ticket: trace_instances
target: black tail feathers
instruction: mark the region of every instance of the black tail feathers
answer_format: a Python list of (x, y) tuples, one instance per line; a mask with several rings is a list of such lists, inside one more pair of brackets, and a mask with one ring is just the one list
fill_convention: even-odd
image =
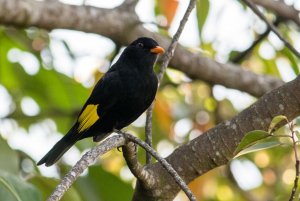
[(45, 163), (46, 166), (50, 166), (52, 165), (59, 160), (66, 151), (67, 151), (76, 143), (78, 139), (76, 135), (78, 135), (72, 131), (75, 129), (73, 127), (61, 140), (56, 143), (53, 147), (37, 164), (37, 165), (41, 165)]

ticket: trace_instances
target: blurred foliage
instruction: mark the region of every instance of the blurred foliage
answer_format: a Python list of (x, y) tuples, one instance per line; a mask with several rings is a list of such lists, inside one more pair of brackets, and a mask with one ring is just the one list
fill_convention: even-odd
[[(36, 167), (35, 162), (38, 158), (30, 149), (20, 148), (20, 144), (30, 147), (38, 146), (39, 142), (34, 141), (26, 144), (25, 138), (36, 135), (37, 127), (44, 132), (39, 134), (46, 138), (50, 138), (67, 132), (88, 96), (94, 84), (103, 74), (106, 65), (110, 64), (120, 47), (110, 53), (104, 58), (97, 58), (99, 63), (95, 70), (90, 75), (88, 84), (78, 80), (74, 73), (75, 68), (67, 74), (62, 63), (57, 63), (54, 54), (56, 49), (51, 48), (51, 43), (58, 42), (67, 54), (60, 57), (68, 57), (69, 61), (76, 63), (77, 59), (82, 56), (75, 53), (71, 44), (67, 41), (54, 38), (47, 31), (35, 28), (17, 29), (10, 27), (0, 26), (0, 94), (7, 94), (3, 98), (6, 102), (0, 111), (0, 199), (8, 201), (13, 200), (45, 200), (58, 183), (59, 179), (51, 177), (61, 177), (71, 168), (67, 158), (63, 158), (54, 169), (45, 173), (45, 168)], [(231, 118), (249, 105), (243, 103), (237, 107), (235, 99), (246, 95), (242, 93), (200, 81), (193, 81), (181, 72), (168, 68), (160, 89), (157, 94), (153, 117), (154, 148), (163, 156), (170, 154), (178, 145), (188, 142), (219, 123)], [(189, 185), (199, 200), (241, 201), (248, 200), (258, 201), (263, 200), (285, 200), (289, 197), (294, 177), (294, 160), (291, 146), (280, 146), (274, 148), (244, 155), (232, 161), (229, 165), (215, 169), (195, 180)], [(98, 162), (79, 178), (62, 200), (85, 201), (107, 201), (130, 200), (133, 192), (134, 177), (130, 175), (122, 156), (118, 151), (111, 151), (103, 156)], [(282, 78), (282, 71), (289, 70), (295, 75), (299, 75), (299, 60), (286, 48), (269, 35), (258, 44), (239, 62), (244, 68), (260, 74), (266, 74)], [(231, 58), (243, 53), (243, 49), (233, 48), (225, 54), (218, 49), (218, 41), (207, 41), (204, 36), (208, 19), (210, 15), (222, 17), (222, 9), (217, 13), (212, 13), (212, 2), (208, 0), (197, 0), (196, 17), (199, 33), (199, 47), (206, 56), (225, 62), (230, 62)], [(171, 26), (181, 4), (176, 0), (153, 0), (155, 4), (154, 11), (157, 18), (157, 24), (167, 27)], [(278, 28), (292, 43), (296, 43), (299, 38), (288, 21), (280, 24)], [(144, 116), (125, 129), (144, 139)], [(83, 151), (95, 145), (91, 140), (84, 140), (76, 144), (76, 150)], [(251, 187), (248, 172), (241, 176), (237, 176), (242, 169), (254, 171), (257, 183)], [(261, 30), (249, 27), (249, 31), (253, 36), (253, 40), (261, 34)], [(145, 152), (139, 148), (138, 155), (141, 162), (145, 162)], [(265, 48), (271, 49), (274, 54), (265, 56)], [(273, 13), (263, 10), (270, 18), (274, 17)], [(159, 30), (161, 34), (168, 35), (168, 30)], [(253, 141), (260, 139), (261, 133), (256, 134), (251, 137), (259, 137)], [(178, 199), (186, 200), (181, 192)], [(249, 183), (248, 188), (243, 186), (243, 181)], [(231, 3), (241, 6), (240, 2), (232, 1)], [(284, 133), (286, 128), (282, 128), (278, 132)], [(31, 106), (23, 103), (27, 101), (31, 102)], [(32, 104), (37, 106), (34, 112)], [(243, 4), (243, 10), (247, 12), (246, 8)], [(198, 50), (192, 49), (196, 54)]]

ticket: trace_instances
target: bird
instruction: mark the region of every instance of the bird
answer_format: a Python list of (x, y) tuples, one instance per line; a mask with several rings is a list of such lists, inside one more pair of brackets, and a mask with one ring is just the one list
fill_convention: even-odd
[(50, 166), (57, 162), (63, 155), (67, 151), (78, 141), (92, 136), (94, 142), (98, 142), (102, 140), (115, 130), (120, 130), (129, 125), (135, 120), (150, 106), (154, 99), (158, 88), (158, 80), (153, 68), (155, 62), (159, 54), (164, 53), (164, 50), (154, 39), (146, 37), (142, 37), (137, 39), (127, 46), (121, 54), (119, 58), (96, 84), (89, 97), (79, 113), (76, 121), (69, 131), (68, 131), (36, 165), (43, 165)]

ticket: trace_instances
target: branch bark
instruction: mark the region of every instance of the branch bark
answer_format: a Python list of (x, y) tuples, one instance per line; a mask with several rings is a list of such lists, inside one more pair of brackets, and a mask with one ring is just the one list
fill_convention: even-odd
[[(218, 125), (187, 144), (179, 147), (166, 159), (184, 180), (187, 184), (197, 177), (214, 168), (225, 164), (232, 159), (234, 150), (246, 132), (256, 129), (267, 130), (270, 122), (273, 117), (281, 114), (293, 119), (300, 114), (300, 77), (261, 97), (257, 102), (231, 120)], [(150, 36), (158, 40), (161, 45), (165, 47), (169, 44), (170, 40), (147, 30), (140, 24), (138, 18), (132, 9), (125, 5), (112, 9), (103, 9), (91, 7), (67, 5), (55, 1), (47, 2), (12, 0), (0, 0), (0, 23), (22, 27), (34, 26), (51, 30), (57, 28), (64, 28), (96, 33), (106, 36), (119, 43), (125, 45), (139, 36)], [(171, 63), (173, 67), (182, 71), (192, 78), (201, 79), (213, 83), (245, 91), (256, 96), (262, 95), (271, 89), (283, 84), (283, 82), (275, 78), (255, 74), (232, 64), (221, 64), (201, 55), (193, 54), (181, 46), (179, 46)], [(163, 168), (159, 162), (144, 167), (155, 181), (153, 185), (138, 184), (135, 190), (135, 200), (157, 200), (168, 201), (173, 200), (180, 189), (173, 179)], [(100, 154), (114, 147), (125, 145), (124, 138), (111, 137), (110, 146), (97, 147), (87, 154), (85, 162), (79, 165), (85, 168)], [(75, 166), (63, 181), (63, 185), (57, 187), (59, 191), (64, 192), (74, 182), (74, 178), (84, 170)], [(53, 194), (54, 199), (59, 195)], [(235, 82), (238, 76), (239, 81)]]
[[(272, 118), (278, 115), (284, 115), (289, 119), (293, 119), (300, 114), (300, 76), (294, 80), (266, 94), (262, 97), (254, 104), (229, 121), (220, 124), (199, 136), (185, 145), (179, 147), (169, 156), (166, 159), (179, 174), (182, 179), (187, 183), (216, 167), (227, 164), (233, 157), (233, 153), (240, 141), (247, 132), (257, 129), (267, 131)], [(149, 188), (140, 184), (135, 188), (135, 197), (144, 198), (143, 200), (158, 200), (169, 201), (173, 200), (179, 189), (177, 185), (172, 182), (172, 179), (159, 163), (146, 165), (147, 169), (152, 172), (152, 176), (157, 179), (155, 185)]]
[[(278, 115), (283, 115), (292, 120), (300, 114), (300, 77), (297, 77), (296, 79), (266, 94), (262, 97), (254, 104), (229, 121), (220, 124), (199, 136), (185, 145), (178, 147), (166, 160), (174, 169), (183, 180), (188, 183), (210, 170), (216, 167), (226, 164), (233, 157), (233, 153), (240, 141), (246, 133), (252, 130), (258, 129), (267, 131), (272, 118)], [(173, 200), (180, 189), (168, 172), (164, 168), (159, 162), (147, 165), (143, 169), (147, 171), (142, 174), (147, 173), (146, 177), (151, 176), (151, 182), (141, 182), (137, 183), (133, 200), (156, 201), (154, 200), (169, 201)], [(113, 136), (102, 143), (101, 145), (94, 148), (83, 156), (83, 157), (71, 170), (65, 177), (48, 200), (49, 201), (58, 200), (62, 195), (72, 184), (83, 171), (90, 164), (100, 155), (115, 147), (123, 146), (126, 142), (124, 136)], [(136, 163), (133, 155), (130, 163)]]
[[(146, 36), (155, 38), (161, 46), (166, 47), (170, 44), (170, 39), (149, 31), (143, 27), (133, 9), (131, 5), (125, 4), (113, 9), (105, 9), (88, 6), (77, 6), (64, 4), (57, 1), (49, 1), (21, 0), (0, 0), (0, 23), (7, 25), (12, 25), (18, 27), (28, 27), (33, 26), (44, 29), (51, 30), (59, 28), (76, 30), (95, 33), (105, 36), (122, 45), (127, 45), (136, 38), (142, 36)], [(200, 54), (196, 54), (192, 53), (179, 44), (176, 50), (173, 58), (170, 63), (170, 66), (183, 72), (193, 79), (199, 79), (210, 83), (223, 85), (229, 88), (237, 89), (259, 97), (272, 89), (282, 85), (284, 82), (271, 76), (259, 75), (244, 69), (240, 66), (229, 63), (227, 64), (222, 64)], [(238, 83), (236, 80), (237, 76), (239, 79)]]
[(118, 135), (109, 138), (101, 143), (101, 146), (97, 146), (93, 148), (86, 153), (84, 155), (72, 168), (69, 172), (69, 173), (65, 175), (61, 182), (52, 193), (47, 200), (48, 201), (57, 201), (61, 199), (64, 194), (71, 186), (82, 172), (95, 161), (95, 159), (109, 151), (114, 148), (119, 147), (124, 145), (126, 140), (123, 136)]

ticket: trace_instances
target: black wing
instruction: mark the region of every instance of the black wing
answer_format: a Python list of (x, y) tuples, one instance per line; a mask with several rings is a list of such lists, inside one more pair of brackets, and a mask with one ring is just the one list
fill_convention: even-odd
[(94, 88), (90, 96), (83, 107), (79, 114), (77, 122), (78, 124), (77, 129), (79, 134), (89, 130), (94, 124), (99, 123), (100, 118), (105, 118), (107, 112), (109, 112), (112, 107), (119, 101), (120, 97), (119, 91), (122, 90), (122, 86), (120, 77), (118, 71), (111, 69), (100, 79)]

